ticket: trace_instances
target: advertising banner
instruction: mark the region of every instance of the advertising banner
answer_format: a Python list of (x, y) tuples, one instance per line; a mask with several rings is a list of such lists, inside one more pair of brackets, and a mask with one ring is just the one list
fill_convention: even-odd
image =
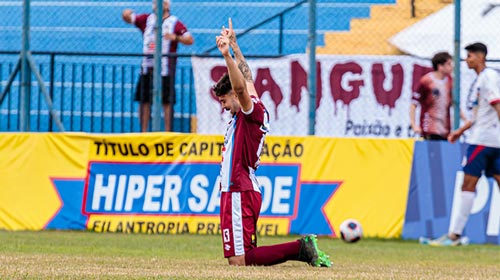
[[(405, 138), (412, 137), (413, 133), (409, 127), (409, 109), (411, 94), (421, 76), (432, 70), (430, 62), (406, 56), (345, 56), (317, 55), (316, 135), (340, 137), (388, 137)], [(271, 130), (272, 135), (308, 135), (309, 95), (307, 88), (308, 56), (303, 54), (273, 59), (264, 59), (248, 60), (249, 65), (252, 70), (256, 88), (261, 98), (269, 111), (272, 125)], [(227, 72), (223, 59), (193, 57), (192, 62), (195, 79), (198, 124), (197, 133), (223, 133), (223, 127), (227, 121), (221, 113), (221, 107), (216, 96), (211, 92), (211, 88), (218, 80), (223, 73)], [(222, 116), (218, 119), (213, 118), (218, 115)]]
[[(415, 143), (415, 151), (413, 161), (410, 187), (403, 233), (403, 238), (410, 239), (417, 239), (422, 236), (430, 238), (437, 238), (448, 233), (451, 218), (457, 214), (463, 178), (462, 165), (466, 145), (454, 144), (438, 141), (419, 142)], [(474, 202), (471, 214), (465, 228), (464, 235), (468, 237), (472, 243), (487, 243), (500, 244), (500, 191), (496, 182), (483, 176), (478, 183)]]
[[(410, 127), (409, 110), (412, 93), (418, 88), (420, 78), (432, 70), (431, 61), (408, 56), (367, 56), (317, 55), (317, 77), (315, 134), (321, 136), (383, 138), (408, 138), (416, 136)], [(270, 114), (271, 127), (270, 131), (271, 135), (307, 135), (309, 126), (309, 94), (307, 86), (308, 72), (308, 56), (304, 53), (277, 58), (257, 59), (248, 60), (253, 76), (256, 89)], [(227, 70), (223, 59), (193, 57), (192, 62), (195, 79), (197, 115), (197, 132), (205, 134), (222, 134), (227, 120), (227, 114), (222, 113), (221, 106), (216, 96), (211, 92), (211, 88)], [(473, 71), (468, 69), (464, 61), (461, 65), (461, 87), (465, 93), (461, 95), (461, 106), (466, 114), (467, 92), (476, 76)], [(500, 64), (491, 62), (489, 66), (496, 67)]]
[[(10, 230), (36, 230), (51, 229), (160, 234), (219, 234), (219, 183), (218, 179), (223, 136), (165, 133), (99, 135), (95, 134), (71, 133), (52, 134), (48, 133), (26, 134), (0, 133), (0, 228)], [(264, 235), (278, 235), (314, 233), (324, 235), (336, 236), (340, 223), (346, 218), (355, 218), (361, 222), (367, 236), (396, 237), (401, 235), (406, 204), (413, 145), (413, 140), (338, 139), (313, 137), (268, 137), (262, 151), (261, 165), (257, 171), (263, 199), (257, 233)]]

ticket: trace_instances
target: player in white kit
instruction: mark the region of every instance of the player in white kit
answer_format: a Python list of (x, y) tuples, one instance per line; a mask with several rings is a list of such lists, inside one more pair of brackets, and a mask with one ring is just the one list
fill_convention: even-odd
[(463, 244), (461, 237), (471, 211), (475, 196), (476, 186), (479, 179), (483, 174), (489, 177), (494, 177), (500, 188), (500, 78), (499, 74), (496, 70), (486, 67), (486, 63), (487, 47), (482, 43), (475, 43), (464, 47), (467, 52), (467, 57), (466, 61), (469, 68), (474, 70), (478, 75), (476, 79), (472, 84), (470, 96), (468, 101), (472, 112), (472, 119), (468, 121), (461, 127), (449, 135), (448, 140), (453, 143), (467, 130), (470, 129), (470, 135), (466, 141), (469, 145), (467, 149), (466, 161), (463, 167), (464, 177), (458, 215), (451, 220), (449, 234), (430, 242), (431, 245), (442, 246), (454, 246)]

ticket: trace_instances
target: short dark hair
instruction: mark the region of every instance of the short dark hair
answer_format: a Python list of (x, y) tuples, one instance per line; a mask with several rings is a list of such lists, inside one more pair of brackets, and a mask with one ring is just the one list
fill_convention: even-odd
[(445, 64), (448, 60), (452, 59), (452, 56), (447, 52), (439, 52), (434, 55), (431, 61), (432, 61), (432, 65), (434, 70), (437, 71), (438, 69), (438, 65), (440, 65)]
[(486, 57), (487, 53), (487, 49), (486, 45), (480, 42), (477, 42), (466, 46), (465, 49), (466, 50), (469, 52), (476, 53), (483, 53)]
[(215, 94), (218, 97), (222, 96), (230, 92), (232, 89), (231, 81), (230, 81), (228, 73), (225, 73), (219, 80), (212, 88), (212, 90)]

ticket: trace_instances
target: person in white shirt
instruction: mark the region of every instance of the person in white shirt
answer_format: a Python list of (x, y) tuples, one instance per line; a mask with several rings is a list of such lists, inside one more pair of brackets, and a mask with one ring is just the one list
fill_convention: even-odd
[(448, 234), (431, 242), (431, 245), (452, 246), (462, 244), (461, 237), (471, 211), (475, 196), (476, 186), (479, 179), (483, 174), (489, 177), (494, 177), (500, 188), (500, 79), (499, 74), (496, 70), (486, 67), (487, 46), (478, 42), (465, 47), (467, 54), (466, 62), (469, 68), (474, 70), (478, 75), (471, 88), (470, 105), (472, 112), (472, 119), (468, 121), (461, 127), (448, 135), (448, 141), (454, 143), (466, 130), (470, 129), (470, 135), (466, 141), (468, 145), (466, 159), (463, 169), (464, 173), (464, 178), (458, 214), (451, 222)]
[[(142, 133), (149, 131), (149, 123), (151, 112), (153, 81), (153, 73), (156, 33), (156, 0), (152, 0), (152, 7), (153, 13), (137, 14), (131, 9), (125, 9), (122, 13), (122, 17), (124, 21), (130, 24), (134, 24), (143, 33), (143, 52), (145, 55), (142, 62), (140, 75), (136, 90), (135, 101), (139, 101), (139, 118)], [(162, 33), (162, 54), (176, 54), (179, 44), (190, 45), (194, 44), (194, 39), (184, 23), (177, 17), (170, 14), (171, 0), (163, 0)], [(162, 79), (162, 105), (164, 112), (165, 131), (172, 131), (172, 125), (173, 106), (176, 102), (175, 83), (175, 77), (177, 56), (169, 56), (167, 57), (162, 57), (162, 69), (161, 73)]]

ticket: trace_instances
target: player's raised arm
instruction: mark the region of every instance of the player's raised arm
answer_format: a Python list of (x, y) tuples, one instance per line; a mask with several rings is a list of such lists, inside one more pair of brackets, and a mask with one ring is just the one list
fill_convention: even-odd
[(246, 84), (242, 72), (238, 68), (230, 53), (229, 48), (229, 39), (225, 36), (217, 36), (216, 39), (217, 46), (224, 58), (227, 66), (228, 72), (229, 77), (231, 82), (232, 88), (235, 92), (243, 112), (249, 112), (252, 108), (253, 104), (249, 94), (247, 90)]
[(255, 87), (251, 71), (248, 64), (237, 43), (236, 36), (234, 31), (232, 21), (230, 17), (228, 20), (229, 28), (223, 28), (222, 32), (222, 36), (226, 36), (229, 40), (230, 47), (232, 48), (237, 65), (243, 76), (245, 80), (247, 89), (250, 95), (253, 96), (258, 97)]

